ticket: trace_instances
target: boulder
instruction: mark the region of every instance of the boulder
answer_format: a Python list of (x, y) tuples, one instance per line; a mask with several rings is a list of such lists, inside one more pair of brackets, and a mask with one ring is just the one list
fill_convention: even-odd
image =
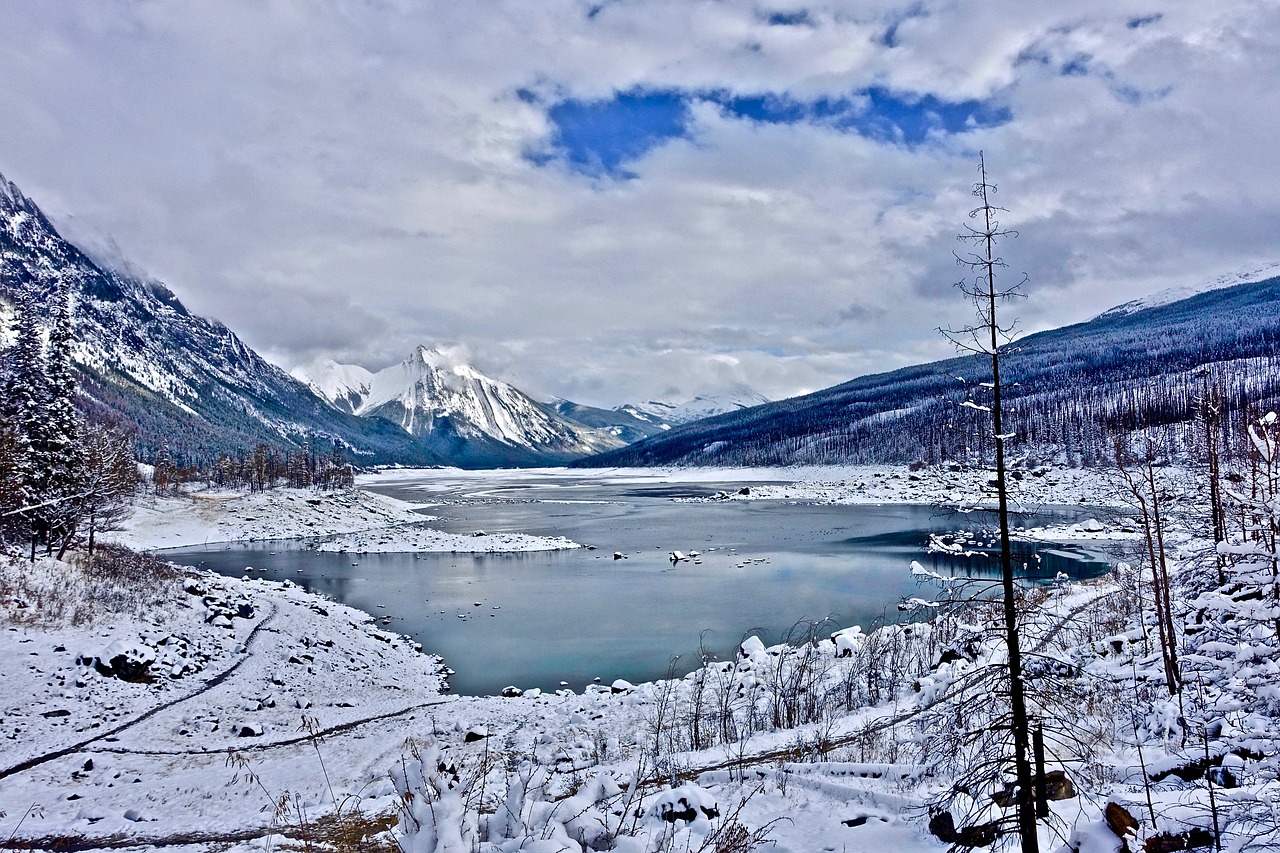
[(116, 640), (92, 657), (90, 662), (99, 673), (105, 676), (131, 682), (146, 682), (151, 680), (150, 668), (157, 658), (155, 650), (142, 644)]

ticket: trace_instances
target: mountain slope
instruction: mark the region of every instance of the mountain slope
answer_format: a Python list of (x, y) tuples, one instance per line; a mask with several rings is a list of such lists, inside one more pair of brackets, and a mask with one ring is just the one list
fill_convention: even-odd
[(101, 267), (60, 236), (38, 207), (10, 182), (0, 177), (0, 300), (10, 305), (22, 294), (46, 305), (63, 286), (71, 293), (76, 341), (74, 354), (83, 406), (138, 426), (136, 448), (142, 458), (151, 458), (163, 444), (181, 464), (210, 460), (218, 452), (243, 450), (260, 443), (299, 448), (311, 433), (347, 444), (364, 461), (438, 462), (438, 458), (389, 424), (366, 421), (338, 412), (297, 381), (260, 357), (224, 325), (190, 314), (170, 291), (155, 281), (144, 281)]
[(292, 376), (307, 385), (315, 394), (343, 412), (353, 414), (367, 396), (374, 374), (359, 365), (342, 365), (330, 359), (321, 359), (311, 364), (297, 367), (289, 372)]
[(647, 437), (670, 429), (670, 425), (658, 418), (623, 407), (615, 409), (606, 409), (589, 406), (562, 399), (556, 399), (547, 404), (560, 416), (572, 422), (594, 429), (603, 430), (616, 437), (621, 441), (629, 444)]
[(1168, 288), (1138, 299), (1127, 302), (1107, 310), (1096, 319), (1125, 315), (1187, 299), (1200, 294), (1235, 286), (1241, 284), (1264, 281), (1280, 275), (1280, 262), (1270, 262), (1229, 274), (1220, 275), (1194, 285)]
[[(1223, 421), (1228, 433), (1241, 429), (1240, 409), (1280, 396), (1280, 276), (1205, 292), (1184, 300), (1123, 312), (1109, 312), (1089, 322), (1028, 336), (1002, 361), (1002, 376), (1006, 379), (1007, 425), (1019, 435), (1023, 453), (1064, 454), (1070, 461), (1086, 464), (1108, 458), (1112, 433), (1189, 420), (1208, 383), (1219, 386), (1229, 413)], [(813, 394), (713, 417), (579, 463), (588, 466), (684, 464), (760, 465), (965, 460), (989, 450), (990, 429), (983, 414), (960, 404), (970, 399), (983, 403), (981, 383), (990, 377), (989, 361), (975, 355), (863, 377)]]

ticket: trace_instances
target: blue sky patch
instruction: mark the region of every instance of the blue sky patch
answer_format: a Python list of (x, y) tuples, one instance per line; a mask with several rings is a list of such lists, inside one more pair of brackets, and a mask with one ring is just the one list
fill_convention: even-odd
[(555, 102), (546, 111), (554, 129), (550, 152), (530, 157), (537, 163), (561, 160), (578, 172), (592, 176), (635, 177), (625, 166), (670, 140), (689, 137), (690, 104), (700, 101), (716, 104), (730, 116), (743, 120), (768, 124), (809, 124), (825, 126), (892, 144), (919, 145), (935, 135), (951, 135), (1008, 122), (1013, 116), (1008, 108), (991, 102), (972, 100), (956, 102), (944, 101), (933, 96), (900, 95), (878, 87), (844, 97), (799, 100), (783, 94), (737, 95), (725, 91), (635, 90), (617, 94), (610, 99), (587, 101), (571, 99)]
[(774, 12), (767, 17), (766, 22), (773, 26), (812, 26), (814, 22), (806, 9), (793, 12)]
[(623, 167), (625, 163), (638, 159), (652, 149), (671, 139), (685, 136), (689, 113), (687, 98), (674, 91), (634, 91), (615, 95), (612, 99), (593, 101), (565, 100), (548, 107), (548, 117), (555, 128), (553, 143), (556, 152), (576, 170), (587, 174), (626, 177), (630, 175)]

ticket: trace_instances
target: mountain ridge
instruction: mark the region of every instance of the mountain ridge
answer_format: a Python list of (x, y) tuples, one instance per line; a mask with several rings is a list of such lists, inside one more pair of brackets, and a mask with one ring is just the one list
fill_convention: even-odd
[[(1110, 458), (1112, 435), (1146, 427), (1188, 422), (1195, 414), (1197, 402), (1212, 384), (1223, 397), (1226, 439), (1243, 429), (1242, 411), (1280, 399), (1280, 276), (1276, 277), (1209, 290), (1179, 301), (1104, 314), (1092, 320), (1027, 336), (1002, 361), (1008, 431), (1017, 431), (1022, 452), (1088, 465)], [(861, 377), (816, 392), (683, 425), (624, 448), (573, 463), (578, 466), (727, 465), (778, 465), (842, 463), (976, 461), (990, 450), (990, 427), (981, 412), (964, 405), (990, 376), (989, 358), (966, 355)]]

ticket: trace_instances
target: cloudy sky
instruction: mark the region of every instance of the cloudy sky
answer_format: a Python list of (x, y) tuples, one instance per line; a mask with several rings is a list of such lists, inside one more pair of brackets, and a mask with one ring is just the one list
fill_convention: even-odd
[(1280, 258), (1280, 4), (1267, 0), (1070, 0), (847, 0), (837, 3), (772, 0), (245, 0), (6, 0), (0, 8), (0, 170), (46, 209), (65, 233), (166, 282), (193, 311), (218, 318), (285, 368), (323, 356), (380, 369), (421, 343), (461, 346), (478, 367), (534, 393), (605, 405), (657, 397), (675, 399), (741, 382), (777, 398), (950, 353), (935, 328), (965, 322), (953, 257), (982, 149), (1017, 238), (1000, 247), (1012, 274), (1029, 274), (1022, 324), (1030, 330), (1079, 321), (1136, 296)]

